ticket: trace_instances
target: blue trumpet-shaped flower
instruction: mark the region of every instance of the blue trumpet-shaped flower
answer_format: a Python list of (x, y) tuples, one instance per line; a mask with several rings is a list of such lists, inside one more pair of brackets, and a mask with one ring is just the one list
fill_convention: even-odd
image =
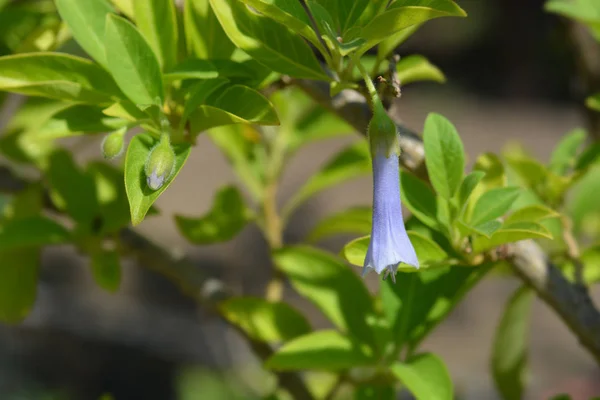
[(400, 191), (399, 167), (398, 163), (399, 151), (396, 127), (385, 111), (381, 103), (377, 102), (374, 106), (374, 115), (369, 127), (369, 137), (371, 149), (373, 172), (373, 209), (372, 226), (370, 242), (364, 263), (363, 276), (367, 274), (369, 269), (373, 269), (379, 274), (384, 271), (388, 272), (395, 282), (395, 276), (399, 263), (404, 263), (418, 268), (419, 264), (415, 251), (406, 232), (402, 214)]

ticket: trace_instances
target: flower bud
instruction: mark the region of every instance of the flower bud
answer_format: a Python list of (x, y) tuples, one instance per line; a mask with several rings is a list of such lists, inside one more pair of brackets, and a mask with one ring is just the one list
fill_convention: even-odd
[(384, 152), (388, 158), (391, 154), (399, 155), (400, 151), (396, 124), (391, 119), (379, 99), (375, 99), (373, 106), (373, 116), (368, 127), (368, 138), (369, 138), (372, 155), (374, 155), (378, 152)]
[(159, 142), (150, 152), (145, 165), (145, 172), (148, 186), (153, 190), (158, 190), (172, 177), (175, 171), (175, 154), (170, 144), (168, 135), (163, 134)]
[(103, 155), (105, 159), (110, 160), (120, 156), (122, 154), (124, 147), (124, 136), (128, 128), (125, 127), (109, 134), (103, 139), (102, 145), (102, 149)]

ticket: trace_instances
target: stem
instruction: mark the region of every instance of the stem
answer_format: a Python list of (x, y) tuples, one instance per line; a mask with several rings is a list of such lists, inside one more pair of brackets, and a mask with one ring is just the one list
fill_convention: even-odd
[(263, 201), (263, 208), (264, 226), (266, 239), (270, 249), (272, 250), (280, 248), (283, 242), (281, 220), (277, 209), (276, 200), (278, 185), (276, 181), (269, 183), (265, 189), (265, 195)]
[[(283, 245), (282, 224), (276, 205), (277, 181), (272, 181), (267, 187), (265, 191), (265, 196), (263, 204), (264, 222), (264, 231), (268, 245), (271, 251), (278, 249)], [(280, 301), (283, 295), (284, 281), (284, 276), (279, 270), (274, 269), (273, 275), (266, 287), (265, 293), (265, 297), (268, 301), (273, 302)]]
[(345, 81), (352, 81), (353, 72), (355, 64), (355, 58), (351, 57), (347, 66), (341, 77)]
[[(282, 131), (272, 139), (266, 176), (267, 183), (265, 188), (262, 207), (263, 215), (263, 221), (262, 225), (264, 234), (268, 245), (271, 252), (280, 248), (283, 246), (283, 230), (284, 224), (277, 206), (277, 197), (279, 185), (279, 181), (283, 168), (284, 157), (286, 153), (287, 145), (287, 135)], [(273, 302), (280, 301), (283, 295), (284, 283), (284, 276), (279, 270), (275, 269), (273, 275), (266, 288), (265, 293), (265, 298), (269, 301)]]
[(369, 95), (373, 102), (379, 100), (379, 96), (370, 76), (369, 75), (366, 70), (363, 66), (358, 58), (354, 55), (353, 59), (361, 74), (368, 90)]
[(578, 244), (573, 234), (572, 225), (572, 220), (566, 215), (562, 215), (561, 219), (561, 223), (563, 230), (563, 238), (567, 247), (567, 256), (574, 265), (574, 275), (576, 283), (583, 288), (585, 288), (585, 283), (583, 275), (583, 264), (580, 257), (580, 252)]

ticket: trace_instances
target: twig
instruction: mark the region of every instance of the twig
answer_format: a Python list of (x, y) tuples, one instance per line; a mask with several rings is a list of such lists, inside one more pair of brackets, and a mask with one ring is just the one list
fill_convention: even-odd
[[(590, 352), (600, 366), (600, 312), (594, 305), (587, 290), (582, 290), (580, 286), (567, 280), (561, 273), (548, 259), (546, 255), (534, 241), (524, 241), (507, 245), (507, 250), (511, 257), (513, 269), (518, 276), (536, 291), (539, 297), (560, 316), (585, 348)], [(366, 134), (369, 121), (371, 117), (368, 105), (363, 97), (355, 91), (345, 90), (333, 99), (329, 97), (328, 90), (319, 82), (304, 80), (295, 80), (296, 85), (317, 102), (351, 124), (359, 132)], [(397, 121), (402, 152), (400, 157), (402, 165), (408, 170), (426, 179), (427, 173), (424, 164), (424, 151), (421, 139), (418, 135)]]
[(586, 289), (576, 284), (569, 282), (557, 267), (550, 263), (543, 251), (535, 242), (529, 240), (515, 243), (511, 245), (512, 258), (512, 267), (515, 273), (525, 282), (537, 292), (538, 296), (556, 312), (575, 335), (583, 347), (589, 351), (600, 366), (600, 313), (593, 303)]

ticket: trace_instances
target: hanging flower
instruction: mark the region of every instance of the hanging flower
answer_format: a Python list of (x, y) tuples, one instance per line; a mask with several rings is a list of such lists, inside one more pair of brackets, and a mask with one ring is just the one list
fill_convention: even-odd
[(399, 173), (399, 147), (396, 126), (387, 114), (380, 101), (377, 97), (373, 102), (374, 106), (374, 114), (369, 126), (368, 135), (370, 143), (373, 169), (373, 209), (372, 226), (370, 242), (364, 263), (363, 276), (367, 274), (369, 269), (373, 269), (379, 274), (386, 270), (394, 282), (399, 263), (404, 263), (419, 268), (418, 260), (414, 249), (406, 232), (402, 214)]

